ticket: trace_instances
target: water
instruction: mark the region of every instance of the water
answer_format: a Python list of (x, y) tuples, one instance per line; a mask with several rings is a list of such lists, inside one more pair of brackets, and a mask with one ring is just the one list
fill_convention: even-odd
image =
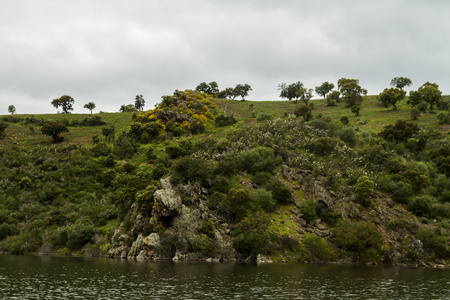
[(273, 264), (263, 265), (234, 263), (146, 262), (138, 262), (100, 258), (79, 258), (24, 256), (0, 256), (0, 299), (450, 299), (450, 270), (400, 267), (377, 267), (287, 264)]

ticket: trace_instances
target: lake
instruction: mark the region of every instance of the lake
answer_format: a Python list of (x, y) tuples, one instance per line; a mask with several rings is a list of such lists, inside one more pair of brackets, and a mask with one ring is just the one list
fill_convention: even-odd
[(407, 267), (382, 267), (294, 264), (262, 264), (187, 262), (157, 261), (136, 262), (116, 259), (98, 258), (84, 258), (0, 255), (0, 299), (193, 299), (450, 299), (450, 269), (411, 268)]

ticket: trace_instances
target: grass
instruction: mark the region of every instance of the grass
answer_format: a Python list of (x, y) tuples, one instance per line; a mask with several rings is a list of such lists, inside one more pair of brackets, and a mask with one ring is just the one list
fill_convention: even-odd
[[(438, 124), (437, 114), (441, 111), (435, 110), (426, 113), (419, 117), (417, 121), (412, 120), (411, 115), (412, 108), (407, 103), (407, 98), (397, 104), (397, 111), (390, 107), (386, 108), (382, 107), (376, 96), (364, 96), (363, 101), (361, 105), (360, 116), (355, 116), (348, 107), (345, 107), (345, 103), (338, 103), (336, 106), (328, 107), (325, 99), (312, 100), (308, 103), (314, 104), (314, 108), (312, 112), (315, 119), (320, 114), (324, 117), (329, 117), (337, 121), (346, 115), (349, 119), (349, 126), (357, 127), (361, 131), (366, 131), (370, 133), (377, 133), (381, 131), (385, 125), (394, 123), (398, 120), (406, 120), (415, 122), (422, 128), (426, 130), (437, 129), (445, 133), (449, 130), (447, 126)], [(276, 118), (282, 117), (286, 114), (293, 114), (295, 109), (303, 104), (299, 101), (247, 101), (215, 99), (218, 109), (229, 114), (234, 114), (243, 119), (245, 124), (257, 121), (251, 118), (253, 112), (257, 115), (263, 114), (270, 114)], [(450, 96), (443, 96), (444, 100), (450, 100)], [(253, 104), (252, 108), (249, 106)]]
[[(376, 96), (364, 96), (361, 107), (360, 116), (355, 116), (348, 107), (345, 107), (345, 103), (338, 103), (337, 106), (328, 107), (324, 99), (310, 100), (314, 106), (313, 115), (316, 119), (320, 115), (331, 118), (337, 121), (346, 116), (350, 119), (348, 125), (362, 131), (373, 133), (379, 133), (385, 125), (394, 123), (398, 120), (406, 120), (415, 122), (422, 128), (426, 130), (436, 129), (446, 133), (450, 130), (450, 125), (439, 125), (437, 116), (440, 111), (436, 110), (424, 114), (415, 121), (411, 119), (411, 107), (406, 103), (406, 99), (397, 104), (398, 109), (394, 111), (392, 107), (385, 108), (377, 101)], [(212, 121), (207, 125), (206, 132), (198, 137), (200, 138), (209, 136), (224, 137), (240, 126), (256, 123), (255, 115), (268, 114), (276, 118), (282, 117), (286, 114), (293, 114), (294, 110), (303, 104), (299, 101), (249, 101), (214, 99), (218, 110), (229, 115), (234, 113), (238, 118), (239, 122), (235, 125), (223, 127), (216, 127)], [(115, 125), (116, 135), (127, 130), (132, 121), (132, 113), (107, 113), (101, 112), (93, 115), (102, 117), (107, 124), (100, 126), (78, 127), (68, 127), (70, 132), (61, 134), (65, 141), (57, 145), (64, 146), (74, 144), (91, 145), (93, 136), (97, 135), (101, 136), (101, 129)], [(41, 134), (39, 126), (19, 123), (9, 123), (9, 127), (5, 131), (5, 137), (0, 140), (0, 146), (6, 149), (14, 145), (24, 146), (41, 145), (52, 145), (52, 138)], [(35, 119), (49, 121), (76, 120), (81, 121), (91, 114), (43, 114), (41, 115), (34, 115)], [(18, 117), (24, 119), (33, 115), (14, 115)], [(450, 100), (450, 96), (444, 96), (444, 100)]]
[[(109, 128), (111, 125), (115, 127), (116, 134), (128, 129), (128, 127), (132, 122), (132, 117), (133, 113), (103, 113), (93, 114), (95, 116), (99, 116), (108, 124), (98, 126), (68, 127), (69, 131), (60, 135), (64, 138), (64, 141), (57, 145), (65, 146), (73, 144), (80, 144), (85, 145), (92, 144), (92, 138), (96, 135), (102, 136), (102, 128)], [(32, 124), (14, 123), (8, 123), (9, 127), (5, 131), (5, 138), (0, 139), (0, 146), (6, 149), (14, 145), (24, 146), (43, 145), (51, 145), (52, 141), (51, 137), (41, 134), (40, 127)], [(38, 120), (52, 121), (73, 120), (81, 121), (89, 117), (91, 114), (43, 114), (34, 116)], [(33, 116), (25, 114), (14, 116), (23, 119)]]

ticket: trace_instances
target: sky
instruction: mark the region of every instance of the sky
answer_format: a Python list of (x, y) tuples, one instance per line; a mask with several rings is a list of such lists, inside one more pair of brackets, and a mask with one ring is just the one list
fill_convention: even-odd
[(314, 88), (326, 81), (336, 84), (339, 78), (356, 78), (371, 96), (378, 94), (390, 86), (391, 78), (399, 76), (410, 78), (413, 83), (407, 90), (414, 90), (427, 81), (437, 83), (444, 94), (450, 95), (450, 0), (382, 0), (375, 1), (355, 0), (272, 0), (110, 0), (106, 1), (94, 0), (1, 0), (0, 11), (0, 115), (8, 113), (8, 105), (14, 105), (18, 114), (56, 113), (57, 109), (50, 104), (53, 99), (68, 95), (75, 99), (74, 113), (90, 113), (82, 107), (90, 101), (96, 104), (95, 112), (117, 112), (122, 104), (134, 104), (135, 95), (143, 95), (146, 109), (151, 109), (161, 101), (161, 96), (172, 94), (174, 90), (194, 89), (199, 83), (216, 81), (221, 89), (247, 83), (252, 87), (247, 100), (279, 100), (278, 84), (301, 81), (307, 88)]

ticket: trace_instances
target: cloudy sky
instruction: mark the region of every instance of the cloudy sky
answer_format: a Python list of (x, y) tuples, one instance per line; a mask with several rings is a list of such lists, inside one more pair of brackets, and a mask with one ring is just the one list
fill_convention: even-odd
[(414, 83), (409, 89), (416, 89), (426, 81), (437, 83), (444, 94), (450, 94), (450, 1), (383, 0), (379, 1), (347, 0), (272, 0), (110, 0), (106, 1), (84, 0), (73, 1), (57, 0), (1, 0), (0, 17), (0, 114), (7, 114), (8, 105), (14, 104), (18, 113), (53, 113), (57, 111), (49, 102), (65, 94), (75, 98), (74, 113), (89, 113), (82, 105), (91, 101), (96, 103), (97, 111), (117, 111), (122, 104), (132, 104), (137, 94), (143, 94), (148, 110), (158, 103), (163, 95), (170, 95), (176, 89), (182, 90), (196, 87), (198, 83), (216, 81), (221, 89), (241, 83), (248, 83), (253, 87), (248, 100), (279, 100), (277, 86), (281, 82), (290, 83), (300, 81), (311, 89), (325, 81), (336, 83), (339, 78), (357, 78), (370, 94), (378, 94), (389, 85), (391, 79), (396, 76), (409, 77)]

